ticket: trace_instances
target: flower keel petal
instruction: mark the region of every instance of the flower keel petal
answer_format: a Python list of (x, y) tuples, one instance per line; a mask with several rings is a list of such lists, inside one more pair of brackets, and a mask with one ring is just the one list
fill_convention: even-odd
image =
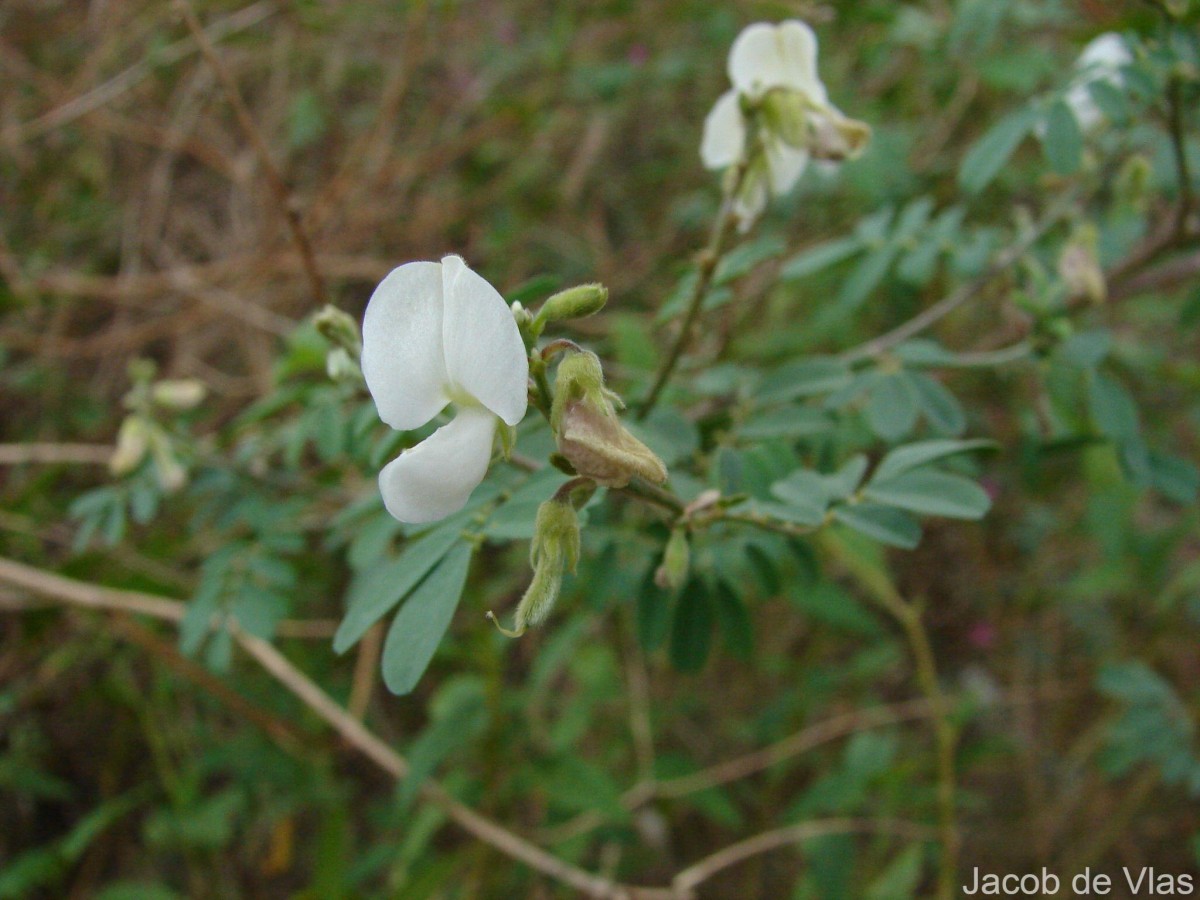
[(420, 523), (438, 520), (461, 510), (472, 492), (483, 480), (490, 460), (497, 419), (492, 413), (480, 408), (465, 408), (449, 423), (441, 427), (423, 442), (405, 451), (380, 472), (379, 485), (385, 506), (391, 515), (402, 522)]
[(777, 197), (787, 194), (797, 182), (807, 165), (810, 155), (808, 150), (793, 148), (776, 137), (764, 141), (768, 177), (771, 193)]

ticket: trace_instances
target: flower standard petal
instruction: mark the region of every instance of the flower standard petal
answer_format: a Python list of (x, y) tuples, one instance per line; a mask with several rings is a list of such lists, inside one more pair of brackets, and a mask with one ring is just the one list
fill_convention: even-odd
[(1076, 63), (1076, 68), (1080, 70), (1096, 70), (1105, 75), (1117, 73), (1121, 68), (1130, 64), (1133, 60), (1128, 46), (1120, 34), (1113, 32), (1106, 32), (1096, 37), (1085, 46)]
[(740, 162), (745, 149), (746, 129), (736, 90), (729, 90), (718, 99), (705, 120), (700, 152), (704, 166), (709, 169), (722, 169)]
[(510, 425), (516, 425), (526, 414), (528, 395), (528, 361), (525, 348), (511, 310), (497, 291), (487, 281), (467, 267), (459, 256), (446, 256), (442, 263), (444, 306), (442, 333), (446, 371), (452, 388), (464, 391)]
[(740, 32), (731, 49), (728, 64), (728, 75), (739, 92), (757, 100), (767, 89), (775, 87), (788, 87), (803, 91), (816, 103), (825, 103), (826, 97), (825, 90), (817, 74), (817, 40), (810, 27), (798, 20), (788, 20), (776, 26), (765, 23), (755, 23)]
[(483, 480), (490, 460), (497, 419), (490, 411), (476, 407), (461, 409), (454, 419), (417, 445), (405, 451), (382, 470), (379, 477), (380, 490), (388, 512), (399, 521), (411, 523), (431, 522), (448, 516), (463, 508), (472, 492)]
[(405, 430), (417, 427), (428, 421), (446, 406), (449, 400), (442, 342), (443, 298), (441, 265), (431, 262), (412, 262), (394, 269), (379, 285), (370, 298), (363, 320), (362, 372), (382, 420), (393, 428)]

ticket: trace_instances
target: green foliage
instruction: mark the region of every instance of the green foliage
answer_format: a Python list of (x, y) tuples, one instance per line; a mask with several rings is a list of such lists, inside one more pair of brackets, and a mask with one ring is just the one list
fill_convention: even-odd
[(473, 549), (472, 545), (461, 543), (454, 546), (411, 593), (389, 627), (384, 646), (382, 661), (384, 682), (393, 693), (404, 694), (412, 690), (428, 665), (449, 624), (465, 586)]
[(1121, 716), (1108, 728), (1103, 765), (1114, 775), (1123, 775), (1139, 763), (1151, 763), (1160, 767), (1164, 783), (1177, 785), (1194, 797), (1200, 794), (1200, 762), (1194, 738), (1196, 727), (1186, 707), (1169, 683), (1142, 662), (1129, 662), (1105, 666), (1097, 676), (1097, 686), (1101, 692), (1124, 706)]
[[(1195, 5), (961, 0), (949, 4), (833, 4), (815, 24), (828, 97), (874, 133), (860, 158), (816, 162), (746, 230), (720, 221), (722, 176), (702, 171), (697, 151), (706, 112), (728, 84), (724, 52), (752, 18), (800, 13), (678, 0), (577, 9), (541, 2), (300, 4), (213, 38), (290, 197), (283, 205), (224, 88), (178, 20), (151, 4), (120, 4), (83, 20), (61, 3), (5, 12), (0, 266), (0, 556), (115, 589), (177, 599), (184, 606), (148, 607), (80, 589), (73, 599), (170, 611), (159, 626), (138, 613), (45, 609), (37, 590), (0, 572), (0, 897), (512, 897), (571, 890), (465, 835), (452, 811), (466, 808), (586, 871), (649, 885), (759, 832), (812, 821), (902, 824), (895, 833), (831, 833), (730, 865), (698, 888), (699, 896), (934, 897), (941, 866), (942, 737), (920, 698), (939, 686), (950, 704), (961, 866), (1025, 872), (1088, 854), (1096, 871), (1144, 858), (1165, 872), (1194, 868), (1200, 771), (1191, 676), (1200, 593), (1196, 548), (1200, 370), (1195, 361), (1199, 63)], [(599, 315), (554, 321), (526, 343), (552, 380), (568, 340), (598, 355), (625, 428), (668, 466), (666, 485), (578, 484), (535, 403), (463, 511), (439, 523), (400, 524), (379, 503), (378, 471), (447, 420), (400, 433), (383, 426), (350, 355), (338, 361), (312, 317), (328, 301), (357, 322), (373, 286), (395, 264), (456, 251), (531, 315), (563, 286), (602, 282), (610, 297)], [(562, 491), (582, 525), (579, 558), (547, 623), (514, 643), (493, 632), (486, 610), (508, 619), (528, 585), (539, 506)], [(408, 765), (396, 785), (351, 743), (328, 734), (312, 706), (238, 649), (242, 634), (265, 640)], [(1076, 59), (1089, 38), (1118, 31), (1131, 56), (1107, 78), (1084, 78)], [(645, 403), (677, 340), (682, 350), (650, 412)], [(206, 28), (225, 21), (225, 5), (194, 0)], [(1017, 823), (1039, 823), (1037, 840), (996, 842)]]

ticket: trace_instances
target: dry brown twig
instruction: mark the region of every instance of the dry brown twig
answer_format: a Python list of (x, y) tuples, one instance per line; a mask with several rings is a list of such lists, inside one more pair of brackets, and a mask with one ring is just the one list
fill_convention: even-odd
[[(32, 120), (11, 126), (0, 132), (0, 141), (7, 143), (28, 140), (70, 123), (102, 107), (131, 90), (157, 69), (182, 60), (195, 51), (195, 44), (190, 40), (182, 40), (169, 45), (153, 56), (142, 59), (127, 69), (84, 94), (65, 103)], [(229, 36), (253, 27), (279, 11), (274, 0), (261, 0), (211, 24), (204, 33), (208, 42), (217, 42)]]
[(312, 244), (290, 191), (273, 159), (267, 143), (243, 99), (235, 79), (216, 51), (189, 0), (175, 0), (174, 6), (182, 16), (203, 56), (216, 75), (233, 110), (244, 135), (251, 144), (262, 168), (272, 194), (286, 222), (293, 241), (301, 258), (306, 276), (309, 282), (314, 304), (319, 308), (327, 302), (324, 281), (317, 266)]
[[(438, 782), (428, 778), (420, 787), (420, 797), (441, 810), (468, 833), (512, 859), (587, 896), (607, 900), (679, 900), (694, 897), (694, 888), (723, 870), (753, 856), (829, 834), (870, 834), (893, 835), (913, 840), (929, 840), (934, 834), (927, 826), (900, 820), (834, 819), (806, 822), (756, 835), (719, 850), (677, 873), (669, 887), (642, 887), (622, 884), (572, 865), (454, 799)], [(274, 646), (227, 623), (235, 642), (351, 746), (395, 779), (405, 778), (410, 770), (406, 760), (374, 734), (354, 714), (337, 703)], [(111, 589), (63, 577), (13, 560), (0, 558), (0, 582), (29, 593), (92, 610), (141, 614), (178, 624), (185, 612), (185, 603), (139, 592)], [(17, 611), (28, 607), (4, 594), (0, 610)]]
[(114, 449), (110, 446), (102, 444), (58, 443), (16, 443), (12, 444), (0, 444), (0, 466), (10, 466), (30, 464), (60, 464), (107, 465)]

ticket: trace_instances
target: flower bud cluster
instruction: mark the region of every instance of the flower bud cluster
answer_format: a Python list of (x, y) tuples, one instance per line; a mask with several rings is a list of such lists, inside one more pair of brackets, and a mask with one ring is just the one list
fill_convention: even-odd
[(206, 385), (195, 379), (167, 379), (155, 381), (156, 367), (151, 360), (140, 359), (130, 362), (129, 373), (133, 386), (122, 401), (129, 412), (119, 429), (114, 450), (109, 460), (110, 472), (119, 477), (132, 473), (148, 458), (152, 461), (159, 484), (165, 492), (175, 492), (187, 482), (187, 472), (179, 457), (174, 439), (160, 419), (165, 414), (183, 412), (194, 408), (202, 402), (207, 392)]
[(551, 421), (559, 452), (577, 473), (607, 487), (625, 487), (635, 475), (657, 485), (667, 480), (667, 469), (658, 456), (627, 430), (617, 417), (614, 402), (620, 403), (620, 398), (605, 387), (599, 359), (593, 353), (582, 351), (567, 354), (557, 369)]
[(746, 28), (736, 39), (729, 55), (728, 71), (733, 87), (715, 103), (705, 122), (700, 156), (709, 169), (727, 169), (736, 176), (727, 184), (741, 229), (746, 231), (764, 209), (769, 196), (782, 196), (792, 189), (811, 160), (835, 164), (858, 155), (865, 147), (872, 131), (865, 123), (848, 118), (829, 102), (825, 87), (817, 74), (817, 39), (805, 23), (793, 19), (776, 25), (757, 23)]
[(580, 528), (578, 515), (570, 498), (557, 496), (540, 504), (536, 516), (534, 537), (531, 544), (530, 561), (535, 575), (518, 605), (512, 630), (497, 626), (508, 637), (520, 637), (528, 627), (543, 622), (560, 594), (564, 574), (568, 570), (575, 571), (580, 552)]

